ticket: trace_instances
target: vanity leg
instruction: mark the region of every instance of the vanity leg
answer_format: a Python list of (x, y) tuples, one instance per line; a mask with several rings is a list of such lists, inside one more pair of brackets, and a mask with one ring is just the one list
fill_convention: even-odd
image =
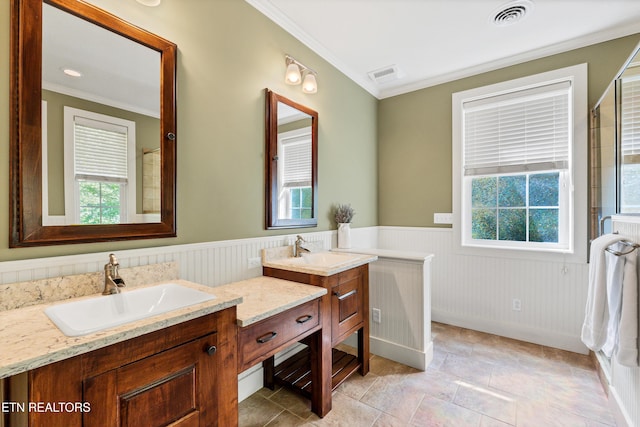
[(271, 390), (275, 390), (275, 365), (274, 356), (271, 356), (262, 362), (263, 368), (263, 383), (264, 387), (268, 388)]
[(370, 371), (370, 335), (369, 312), (369, 271), (368, 264), (362, 268), (363, 278), (363, 293), (362, 298), (363, 320), (364, 318), (363, 327), (357, 331), (358, 349), (358, 359), (360, 363), (360, 367), (359, 371), (360, 375), (364, 376)]
[(332, 405), (332, 349), (330, 344), (331, 338), (324, 335), (331, 335), (326, 334), (324, 328), (313, 334), (309, 343), (310, 347), (311, 361), (311, 410), (320, 417), (324, 417), (331, 409)]

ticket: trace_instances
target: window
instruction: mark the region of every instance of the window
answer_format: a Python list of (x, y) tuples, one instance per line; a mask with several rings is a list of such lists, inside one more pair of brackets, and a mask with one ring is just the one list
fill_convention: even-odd
[[(453, 94), (454, 171), (454, 226), (462, 247), (483, 247), (548, 251), (574, 252), (574, 227), (582, 222), (574, 217), (575, 203), (576, 157), (582, 160), (586, 155), (586, 148), (576, 151), (576, 94), (578, 90), (575, 75), (581, 66)], [(586, 174), (586, 163), (577, 169)], [(579, 131), (580, 138), (586, 139), (586, 132)], [(586, 184), (580, 197), (586, 199)], [(580, 124), (586, 127), (586, 120)]]
[(621, 110), (620, 119), (621, 123), (620, 172), (620, 213), (640, 213), (640, 194), (637, 190), (640, 186), (640, 75), (630, 77), (623, 77), (621, 81)]
[(135, 199), (130, 201), (127, 197), (135, 196), (135, 123), (126, 120), (71, 108), (65, 106), (65, 162), (74, 166), (65, 170), (65, 208), (70, 224), (118, 224), (130, 220), (127, 208), (135, 209)]
[(279, 219), (305, 219), (312, 218), (311, 157), (311, 131), (310, 126), (297, 130), (285, 132), (278, 134), (279, 151), (283, 167), (278, 169), (279, 173)]

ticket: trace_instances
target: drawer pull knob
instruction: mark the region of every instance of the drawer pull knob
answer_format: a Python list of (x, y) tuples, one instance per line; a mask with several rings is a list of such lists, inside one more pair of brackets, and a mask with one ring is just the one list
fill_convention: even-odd
[(357, 290), (355, 289), (352, 290), (343, 295), (341, 295), (339, 291), (334, 292), (334, 294), (337, 298), (338, 296), (338, 300), (342, 300), (351, 296), (357, 293)]
[(210, 345), (212, 346), (207, 346), (205, 350), (208, 355), (211, 356), (215, 354), (217, 350), (216, 346), (214, 345)]
[(301, 324), (305, 323), (313, 318), (313, 316), (311, 315), (307, 315), (297, 318), (296, 321), (297, 323)]
[(256, 339), (257, 342), (261, 344), (264, 343), (265, 343), (273, 339), (277, 334), (276, 332), (270, 332)]

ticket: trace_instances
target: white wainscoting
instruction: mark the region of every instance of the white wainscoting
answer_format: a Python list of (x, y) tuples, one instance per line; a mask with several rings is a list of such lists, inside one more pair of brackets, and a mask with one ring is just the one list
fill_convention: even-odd
[[(640, 410), (639, 406), (640, 398), (640, 368), (632, 368), (623, 366), (617, 363), (614, 358), (611, 362), (610, 379), (610, 396), (613, 397), (614, 403), (617, 407), (619, 414), (629, 426), (640, 426)], [(613, 229), (633, 241), (640, 243), (640, 219), (630, 220), (623, 217), (614, 217), (613, 225)]]
[[(580, 335), (587, 295), (588, 263), (565, 262), (561, 254), (556, 262), (512, 258), (506, 259), (491, 256), (491, 251), (487, 250), (487, 256), (465, 255), (455, 253), (452, 229), (444, 228), (382, 227), (378, 231), (378, 248), (435, 253), (432, 264), (432, 320), (585, 354), (589, 351), (580, 340)], [(521, 311), (512, 310), (513, 299), (521, 300)]]
[(431, 335), (431, 257), (423, 257), (422, 260), (393, 258), (378, 254), (379, 260), (370, 265), (369, 295), (370, 314), (374, 308), (381, 310), (381, 323), (374, 322), (372, 314), (370, 321), (370, 345), (373, 353), (424, 371), (433, 358), (433, 345)]

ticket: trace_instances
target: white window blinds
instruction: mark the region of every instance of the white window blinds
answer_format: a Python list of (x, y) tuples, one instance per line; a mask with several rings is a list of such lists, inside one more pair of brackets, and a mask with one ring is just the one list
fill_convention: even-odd
[(534, 171), (567, 169), (569, 161), (569, 143), (571, 136), (569, 101), (571, 86), (569, 81), (555, 83), (465, 102), (463, 108), (464, 130), (463, 134), (464, 162), (464, 175), (480, 175)]
[(640, 163), (640, 75), (629, 79), (622, 79), (622, 86), (621, 115), (621, 146), (623, 159), (623, 163), (628, 164), (632, 163), (636, 164)]
[(126, 127), (90, 119), (74, 115), (74, 156), (75, 178), (82, 180), (96, 180), (114, 182), (127, 182), (128, 177), (127, 154), (128, 133)]
[(311, 185), (311, 136), (307, 134), (281, 140), (283, 149), (282, 160), (284, 165), (283, 170), (283, 180), (282, 185), (285, 187), (302, 187)]

